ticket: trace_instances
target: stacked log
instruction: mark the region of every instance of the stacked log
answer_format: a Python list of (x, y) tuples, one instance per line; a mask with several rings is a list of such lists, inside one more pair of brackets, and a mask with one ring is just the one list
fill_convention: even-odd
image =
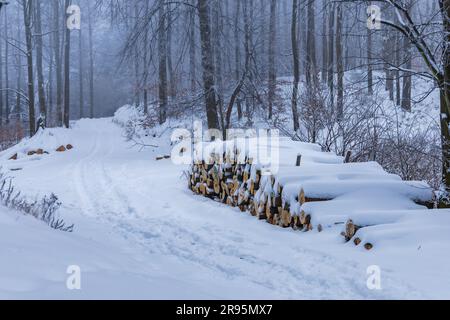
[(233, 161), (234, 157), (224, 154), (223, 156), (211, 155), (208, 160), (194, 161), (189, 172), (189, 188), (195, 193), (228, 205), (232, 207), (237, 207), (243, 212), (248, 212), (259, 219), (280, 227), (307, 231), (312, 230), (311, 217), (303, 212), (297, 214), (293, 211), (303, 204), (308, 201), (303, 190), (299, 194), (292, 204), (288, 201), (282, 199), (283, 185), (276, 180), (275, 176), (265, 173), (258, 167), (253, 165), (253, 159), (246, 157), (244, 164)]
[[(363, 189), (391, 189), (420, 204), (428, 201), (431, 197), (419, 189), (428, 187), (421, 182), (403, 182), (399, 177), (386, 173), (378, 164), (368, 163), (317, 163), (311, 162), (302, 164), (302, 156), (292, 159), (292, 166), (284, 166), (275, 175), (258, 164), (254, 164), (252, 156), (246, 156), (243, 161), (237, 161), (241, 155), (237, 149), (219, 154), (212, 153), (205, 159), (193, 161), (189, 173), (189, 188), (195, 193), (239, 209), (243, 212), (247, 212), (259, 219), (276, 226), (307, 232), (313, 230), (322, 231), (324, 227), (314, 216), (313, 212), (308, 211), (308, 204), (315, 203), (329, 202), (341, 196)], [(362, 226), (355, 225), (352, 220), (346, 221), (334, 221), (334, 224), (342, 224), (346, 227), (342, 234), (347, 242), (353, 241), (355, 245), (361, 244), (361, 239), (354, 237)], [(362, 243), (368, 251), (374, 246), (370, 243)]]

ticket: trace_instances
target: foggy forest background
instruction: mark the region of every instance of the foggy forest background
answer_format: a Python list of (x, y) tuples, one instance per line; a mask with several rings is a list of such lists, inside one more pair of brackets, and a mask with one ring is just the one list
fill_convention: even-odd
[[(70, 126), (70, 121), (82, 118), (108, 117), (125, 104), (134, 105), (147, 116), (143, 126), (152, 127), (165, 123), (169, 119), (190, 119), (194, 116), (205, 121), (211, 129), (250, 128), (264, 126), (277, 128), (294, 139), (320, 144), (324, 150), (350, 156), (352, 161), (378, 160), (386, 169), (408, 180), (425, 179), (437, 189), (450, 186), (448, 137), (450, 109), (449, 86), (450, 0), (383, 0), (379, 1), (325, 0), (192, 0), (178, 1), (156, 0), (11, 0), (3, 2), (0, 13), (0, 143), (2, 151), (44, 127)], [(67, 21), (74, 12), (65, 10), (72, 5), (78, 5), (81, 16), (80, 30), (67, 28)], [(431, 117), (407, 117), (418, 110)], [(380, 8), (380, 16), (373, 12), (373, 4)]]

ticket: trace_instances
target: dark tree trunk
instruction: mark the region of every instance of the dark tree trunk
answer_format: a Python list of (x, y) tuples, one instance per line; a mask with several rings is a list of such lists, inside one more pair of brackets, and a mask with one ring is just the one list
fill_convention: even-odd
[(25, 29), (26, 43), (27, 70), (28, 77), (27, 81), (28, 83), (28, 100), (29, 122), (29, 133), (32, 137), (36, 132), (35, 106), (34, 89), (33, 57), (32, 36), (32, 32), (31, 28), (32, 24), (33, 0), (22, 0), (23, 8)]
[(335, 28), (334, 30), (335, 24), (335, 4), (331, 4), (329, 15), (330, 16), (329, 21), (329, 43), (328, 70), (327, 75), (328, 73), (328, 83), (330, 103), (331, 108), (335, 107), (334, 106), (334, 55), (335, 49), (334, 40)]
[[(70, 126), (70, 60), (71, 40), (70, 29), (65, 27), (64, 51), (64, 126), (68, 129)], [(65, 0), (65, 7), (64, 5), (65, 11), (70, 5), (72, 0)], [(66, 13), (66, 19), (69, 19), (69, 14)]]
[(300, 126), (299, 124), (298, 105), (298, 90), (300, 78), (299, 53), (298, 41), (297, 34), (298, 12), (298, 0), (293, 0), (292, 17), (291, 32), (291, 36), (293, 56), (294, 76), (293, 90), (292, 95), (292, 102), (291, 100), (293, 119), (294, 131), (297, 132)]
[(165, 0), (159, 0), (159, 15), (158, 38), (159, 67), (159, 121), (161, 125), (166, 121), (167, 113), (168, 98), (167, 63), (167, 44), (166, 25)]
[[(372, 55), (372, 30), (369, 28), (367, 28), (367, 73), (368, 71), (367, 78), (368, 94), (373, 96), (373, 76)], [(371, 4), (371, 2), (369, 2), (369, 7)]]
[[(395, 81), (396, 101), (396, 105), (399, 106), (401, 105), (401, 91), (400, 78), (400, 74), (399, 69), (395, 70)], [(400, 53), (401, 47), (399, 44), (401, 35), (397, 32), (395, 39), (396, 39), (395, 44), (395, 63), (396, 67), (401, 65), (400, 58)]]
[(36, 64), (38, 84), (39, 111), (39, 118), (38, 123), (41, 128), (45, 128), (47, 124), (46, 115), (46, 100), (44, 83), (43, 68), (43, 47), (41, 13), (41, 0), (36, 0), (35, 5), (35, 28), (36, 36), (35, 34), (36, 44)]
[[(450, 133), (449, 129), (450, 119), (450, 0), (440, 0), (439, 2), (443, 20), (445, 35), (444, 33), (443, 66), (444, 73), (440, 82), (441, 100), (441, 126), (442, 148), (443, 165), (442, 176), (442, 180), (448, 195), (450, 192)], [(450, 207), (450, 200), (448, 199), (443, 203), (446, 207)]]
[[(235, 0), (237, 1), (236, 8), (234, 24), (234, 34), (235, 56), (235, 80), (239, 82), (240, 76), (241, 61), (240, 58), (241, 52), (240, 48), (239, 25), (239, 19), (241, 11), (241, 0)], [(241, 99), (240, 99), (238, 95), (235, 100), (236, 100), (238, 116), (238, 120), (240, 121), (241, 120), (243, 115)]]
[(83, 59), (84, 55), (83, 50), (83, 46), (82, 29), (80, 29), (79, 32), (79, 117), (80, 119), (84, 117), (84, 80), (83, 82), (84, 74), (84, 68)]
[(221, 0), (216, 0), (214, 4), (213, 13), (213, 40), (216, 72), (215, 70), (216, 78), (217, 106), (217, 107), (220, 120), (220, 124), (225, 137), (225, 127), (224, 102), (223, 85), (222, 50), (222, 46), (223, 40), (221, 34), (221, 30), (223, 29), (223, 25), (221, 19)]
[(326, 84), (327, 82), (328, 77), (327, 73), (328, 69), (328, 42), (327, 31), (328, 33), (327, 24), (328, 13), (327, 10), (327, 4), (325, 0), (324, 2), (322, 20), (322, 70), (321, 79), (323, 84)]
[(169, 79), (170, 79), (169, 84), (170, 82), (169, 94), (172, 101), (176, 99), (177, 92), (176, 81), (176, 77), (175, 70), (173, 66), (172, 55), (172, 38), (173, 34), (172, 30), (172, 23), (175, 23), (172, 20), (172, 9), (168, 3), (167, 18), (166, 34), (167, 40), (166, 39), (167, 53), (167, 64)]
[[(3, 79), (3, 42), (4, 41), (0, 40), (0, 128), (3, 124), (4, 106), (4, 97), (2, 88), (3, 89), (4, 88)], [(0, 17), (0, 27), (1, 25), (1, 15)], [(7, 66), (6, 64), (5, 67)]]
[(90, 5), (88, 5), (88, 30), (89, 40), (88, 38), (89, 44), (89, 109), (89, 114), (90, 118), (94, 118), (95, 105), (94, 96), (94, 60), (93, 37), (93, 31), (92, 14)]
[(407, 71), (403, 72), (403, 88), (401, 103), (401, 107), (406, 111), (411, 111), (411, 89), (412, 83), (411, 72), (408, 71), (412, 68), (411, 53), (411, 46), (408, 38), (404, 37), (403, 49), (405, 62), (404, 67)]
[(197, 79), (196, 72), (196, 34), (195, 17), (196, 17), (194, 9), (190, 9), (189, 16), (189, 32), (190, 36), (189, 41), (189, 51), (190, 81), (192, 94), (196, 91), (197, 87), (197, 82), (196, 84)]
[[(6, 40), (5, 43), (5, 85), (8, 89), (9, 86), (9, 44)], [(5, 93), (5, 123), (9, 123), (10, 107), (9, 95), (9, 91), (7, 90)], [(5, 12), (5, 28), (4, 26), (5, 37), (8, 38), (8, 16)]]
[[(144, 99), (144, 114), (148, 115), (148, 86), (149, 88), (148, 79), (149, 69), (148, 52), (150, 49), (148, 44), (149, 42), (149, 29), (150, 28), (146, 27), (144, 33), (143, 64), (142, 62), (144, 73), (143, 81)], [(145, 0), (145, 15), (147, 18), (150, 14), (150, 11), (149, 0)]]
[(56, 125), (61, 127), (63, 120), (63, 115), (62, 111), (63, 103), (63, 94), (62, 66), (61, 47), (60, 36), (61, 32), (60, 27), (60, 1), (56, 0), (53, 4), (53, 13), (54, 31), (55, 29), (54, 38), (54, 54), (55, 58), (56, 86)]
[(308, 32), (307, 33), (307, 43), (306, 72), (306, 80), (308, 88), (316, 87), (317, 83), (317, 74), (316, 51), (316, 47), (315, 24), (315, 6), (314, 1), (308, 1), (307, 12), (307, 22), (308, 20), (307, 28)]
[(219, 129), (219, 123), (217, 113), (217, 109), (216, 94), (214, 89), (215, 83), (213, 56), (211, 40), (210, 11), (208, 0), (198, 0), (197, 5), (200, 25), (201, 45), (202, 56), (203, 78), (205, 102), (208, 126), (211, 129)]
[(343, 53), (342, 30), (342, 4), (337, 5), (337, 12), (336, 35), (336, 56), (338, 80), (337, 85), (337, 115), (339, 120), (343, 120), (344, 106), (344, 100), (343, 102), (344, 94), (344, 76)]
[(276, 6), (277, 0), (271, 0), (270, 6), (269, 41), (269, 71), (268, 94), (269, 114), (268, 116), (271, 120), (273, 116), (273, 107), (276, 91), (276, 69), (275, 65), (276, 31)]

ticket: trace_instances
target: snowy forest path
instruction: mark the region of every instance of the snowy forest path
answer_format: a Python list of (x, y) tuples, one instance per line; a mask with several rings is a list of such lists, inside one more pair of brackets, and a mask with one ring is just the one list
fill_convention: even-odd
[[(93, 219), (110, 229), (112, 234), (125, 240), (127, 248), (121, 248), (152, 270), (158, 270), (170, 275), (174, 282), (186, 284), (192, 291), (174, 293), (174, 297), (197, 298), (323, 299), (402, 298), (421, 298), (415, 290), (386, 270), (383, 274), (383, 291), (372, 291), (367, 288), (367, 267), (372, 264), (365, 252), (355, 252), (353, 247), (343, 245), (335, 230), (308, 234), (273, 227), (227, 206), (194, 195), (188, 190), (186, 181), (182, 177), (183, 167), (176, 166), (169, 161), (155, 161), (155, 154), (148, 150), (139, 151), (124, 139), (123, 130), (109, 119), (91, 120), (82, 120), (74, 124), (70, 134), (75, 149), (64, 155), (64, 161), (55, 166), (50, 162), (41, 161), (42, 168), (35, 173), (47, 177), (46, 187), (61, 190), (58, 194), (64, 205), (63, 210), (70, 208), (71, 212), (83, 213), (80, 218)], [(66, 177), (63, 182), (52, 170), (62, 170)]]

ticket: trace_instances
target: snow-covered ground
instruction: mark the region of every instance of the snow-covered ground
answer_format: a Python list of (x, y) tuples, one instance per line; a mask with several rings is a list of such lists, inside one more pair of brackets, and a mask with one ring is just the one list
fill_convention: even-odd
[[(380, 247), (367, 251), (343, 240), (338, 231), (342, 226), (326, 229), (321, 233), (314, 232), (305, 233), (275, 227), (226, 206), (192, 194), (182, 176), (183, 166), (174, 166), (170, 160), (156, 161), (155, 155), (170, 153), (169, 144), (141, 150), (125, 140), (123, 129), (109, 119), (77, 121), (70, 130), (49, 130), (30, 141), (26, 141), (0, 154), (1, 167), (13, 177), (16, 186), (31, 198), (55, 192), (63, 203), (60, 213), (68, 223), (76, 223), (73, 234), (55, 231), (39, 221), (2, 208), (0, 214), (0, 298), (51, 298), (74, 299), (86, 298), (217, 299), (345, 299), (403, 299), (450, 298), (450, 237), (448, 216), (439, 216), (420, 229), (415, 221), (406, 220), (403, 225), (412, 224), (415, 228), (395, 230), (395, 225), (379, 232), (387, 236)], [(67, 267), (78, 265), (81, 270), (81, 290), (67, 290)], [(368, 277), (367, 268), (375, 264), (381, 268), (381, 290), (369, 290), (366, 284)], [(53, 152), (60, 144), (73, 144), (74, 149), (61, 153)], [(41, 147), (50, 154), (27, 156), (26, 152)], [(18, 152), (18, 160), (7, 160)]]

